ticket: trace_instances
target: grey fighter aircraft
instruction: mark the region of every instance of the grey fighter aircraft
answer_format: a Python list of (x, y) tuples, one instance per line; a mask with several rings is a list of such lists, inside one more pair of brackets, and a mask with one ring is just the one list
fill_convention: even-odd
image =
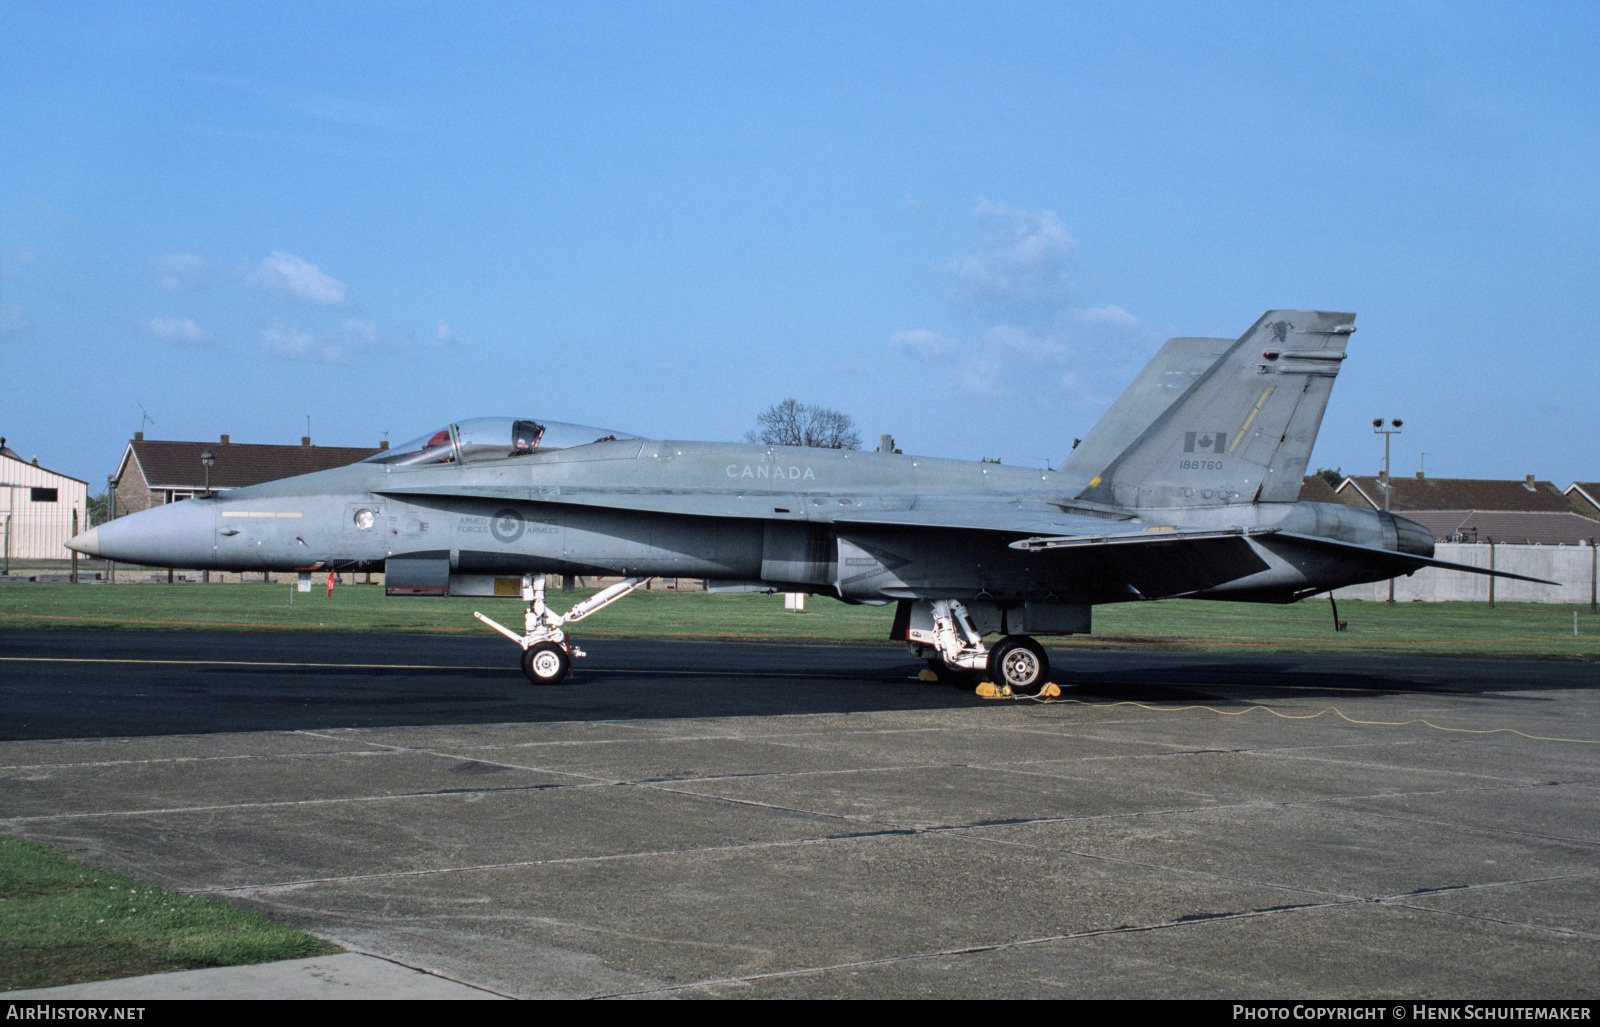
[[(1437, 560), (1428, 528), (1382, 511), (1296, 501), (1310, 453), (1352, 330), (1354, 314), (1275, 309), (1237, 339), (1170, 339), (1057, 471), (894, 454), (741, 444), (664, 441), (540, 419), (482, 418), (457, 422), (360, 463), (154, 508), (87, 530), (67, 545), (91, 556), (149, 565), (263, 571), (383, 570), (389, 595), (517, 596), (528, 605), (520, 633), (476, 614), (522, 648), (522, 669), (533, 683), (559, 683), (581, 654), (564, 630), (655, 576), (703, 577), (711, 590), (811, 592), (851, 603), (898, 604), (891, 634), (935, 665), (982, 673), (1018, 692), (1046, 683), (1048, 656), (1033, 636), (1089, 632), (1095, 604), (1176, 598), (1288, 603), (1339, 587), (1409, 574), (1427, 566), (1494, 574)], [(563, 614), (546, 604), (547, 575), (618, 576), (622, 580)]]

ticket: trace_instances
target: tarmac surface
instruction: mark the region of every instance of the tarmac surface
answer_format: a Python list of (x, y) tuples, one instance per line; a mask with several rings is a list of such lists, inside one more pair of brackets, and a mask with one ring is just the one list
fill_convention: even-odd
[(307, 966), (205, 971), (82, 986), (81, 997), (393, 995), (403, 985), (445, 997), (726, 997), (1593, 998), (1600, 995), (1600, 748), (1600, 671), (1596, 663), (1331, 653), (1116, 651), (1057, 645), (1054, 678), (1076, 702), (984, 701), (965, 688), (914, 680), (922, 665), (901, 648), (591, 639), (576, 681), (556, 688), (526, 685), (509, 644), (493, 636), (0, 631), (0, 829), (160, 886), (228, 898), (351, 949)]

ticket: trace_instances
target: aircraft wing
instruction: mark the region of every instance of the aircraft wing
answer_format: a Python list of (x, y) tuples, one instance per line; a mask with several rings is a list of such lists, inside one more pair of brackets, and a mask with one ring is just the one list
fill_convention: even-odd
[[(1128, 523), (1126, 519), (1116, 520), (1062, 512), (1059, 508), (1047, 504), (989, 503), (968, 499), (956, 501), (918, 499), (908, 510), (868, 510), (834, 513), (830, 522), (842, 527), (920, 528), (987, 531), (1031, 535), (1070, 535), (1115, 533), (1118, 527)], [(1129, 530), (1142, 531), (1144, 526), (1129, 524)]]
[(535, 502), (678, 515), (765, 518), (799, 514), (809, 521), (831, 523), (839, 527), (956, 530), (1030, 536), (1010, 543), (1013, 548), (1041, 550), (1096, 545), (1175, 542), (1233, 538), (1268, 533), (1275, 529), (1188, 529), (1066, 512), (1048, 503), (993, 502), (901, 496), (874, 497), (852, 496), (844, 507), (840, 497), (818, 497), (795, 494), (750, 493), (733, 490), (685, 490), (558, 486), (482, 485), (412, 486), (383, 490), (378, 494), (397, 497), (489, 499), (516, 502)]
[(549, 486), (485, 485), (413, 486), (380, 490), (378, 494), (392, 497), (485, 499), (516, 502), (534, 502), (666, 514), (767, 519), (801, 519), (847, 526), (973, 530), (1033, 535), (1098, 534), (1113, 532), (1124, 521), (1063, 512), (1051, 504), (917, 498), (909, 495), (864, 496), (816, 496), (797, 493), (753, 493), (737, 490), (612, 488), (563, 484)]
[(651, 513), (717, 517), (771, 518), (800, 513), (801, 497), (793, 494), (741, 493), (734, 490), (619, 488), (562, 484), (547, 486), (480, 485), (414, 486), (378, 490), (377, 494), (400, 498), (440, 499), (461, 498), (543, 503)]

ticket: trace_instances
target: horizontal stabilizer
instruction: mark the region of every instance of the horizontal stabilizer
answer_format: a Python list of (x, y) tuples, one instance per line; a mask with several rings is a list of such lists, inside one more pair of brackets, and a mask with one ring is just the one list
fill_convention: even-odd
[(1558, 586), (1562, 583), (1504, 571), (1485, 568), (1406, 553), (1349, 543), (1321, 537), (1288, 532), (1279, 532), (1278, 537), (1324, 549), (1351, 554), (1364, 554), (1393, 562), (1401, 568), (1401, 574), (1425, 567), (1432, 567), (1481, 575)]

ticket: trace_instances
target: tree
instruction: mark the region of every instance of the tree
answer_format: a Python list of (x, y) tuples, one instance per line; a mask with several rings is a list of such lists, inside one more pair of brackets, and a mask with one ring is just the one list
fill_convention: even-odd
[(1315, 476), (1320, 477), (1333, 489), (1337, 489), (1344, 479), (1341, 469), (1318, 468), (1315, 472)]
[(103, 489), (96, 495), (86, 497), (86, 513), (87, 524), (83, 525), (80, 530), (103, 523), (110, 519), (109, 512), (109, 489)]
[(839, 411), (799, 402), (790, 397), (757, 415), (757, 428), (745, 434), (748, 442), (778, 445), (855, 450), (860, 448), (861, 440), (851, 417)]

